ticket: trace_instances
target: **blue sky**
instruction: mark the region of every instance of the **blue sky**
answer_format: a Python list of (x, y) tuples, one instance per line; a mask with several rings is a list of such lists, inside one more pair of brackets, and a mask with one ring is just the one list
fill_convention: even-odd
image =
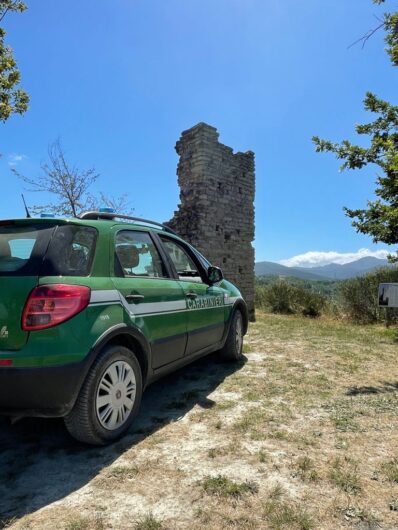
[[(354, 138), (353, 124), (369, 119), (361, 104), (367, 89), (396, 104), (397, 75), (384, 52), (383, 34), (376, 34), (365, 48), (348, 46), (377, 23), (375, 16), (383, 11), (369, 0), (154, 0), (82, 0), (76, 3), (64, 0), (27, 0), (30, 9), (22, 15), (10, 15), (4, 23), (22, 73), (23, 86), (31, 95), (31, 109), (22, 117), (16, 116), (0, 126), (0, 147), (1, 217), (15, 217), (23, 214), (20, 196), (23, 187), (10, 172), (10, 163), (26, 174), (34, 176), (45, 159), (48, 144), (60, 135), (69, 160), (82, 168), (94, 166), (101, 175), (97, 189), (116, 196), (127, 191), (136, 214), (163, 221), (171, 217), (178, 202), (175, 143), (182, 131), (202, 120), (218, 128), (221, 141), (239, 151), (252, 150), (256, 153), (256, 260), (283, 260), (312, 251), (320, 255), (312, 264), (328, 262), (323, 252), (354, 253), (363, 247), (376, 252), (386, 245), (373, 245), (369, 237), (357, 235), (342, 211), (342, 206), (361, 207), (373, 196), (375, 169), (339, 174), (337, 161), (329, 154), (316, 154), (310, 138), (315, 134), (334, 140)], [(46, 198), (25, 191), (27, 202), (46, 202)]]

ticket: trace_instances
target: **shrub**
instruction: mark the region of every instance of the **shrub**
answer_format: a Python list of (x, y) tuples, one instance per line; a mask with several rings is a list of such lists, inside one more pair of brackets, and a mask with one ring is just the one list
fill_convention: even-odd
[(300, 305), (300, 309), (303, 315), (311, 317), (316, 317), (320, 316), (322, 312), (326, 305), (326, 298), (322, 295), (313, 291), (302, 289), (296, 288), (297, 292), (298, 302)]
[[(348, 318), (359, 323), (374, 323), (386, 321), (386, 310), (378, 306), (378, 287), (380, 283), (398, 282), (398, 267), (391, 268), (386, 267), (378, 269), (364, 276), (355, 278), (342, 282), (339, 293), (341, 309)], [(398, 310), (394, 309), (389, 309), (388, 316), (391, 322), (398, 322)]]
[(255, 307), (259, 309), (266, 310), (270, 309), (269, 308), (267, 300), (267, 295), (266, 295), (268, 288), (264, 286), (256, 286), (255, 289)]
[(287, 282), (283, 280), (278, 280), (266, 288), (265, 289), (265, 300), (272, 312), (277, 313), (291, 314), (296, 312), (295, 304), (296, 300), (296, 288), (291, 285)]
[(316, 292), (311, 289), (293, 285), (284, 279), (279, 279), (266, 286), (258, 286), (256, 289), (256, 295), (255, 299), (256, 307), (263, 309), (269, 310), (274, 313), (291, 314), (295, 314), (300, 313), (306, 316), (315, 317), (319, 316), (326, 305), (326, 296)]

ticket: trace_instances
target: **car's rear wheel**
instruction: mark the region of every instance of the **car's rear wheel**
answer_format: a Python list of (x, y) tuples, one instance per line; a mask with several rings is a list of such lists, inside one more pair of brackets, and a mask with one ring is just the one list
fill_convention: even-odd
[(133, 352), (127, 348), (118, 345), (109, 347), (102, 351), (91, 368), (81, 389), (74, 408), (64, 419), (67, 428), (71, 435), (78, 440), (89, 444), (102, 445), (112, 442), (124, 434), (130, 426), (139, 409), (142, 392), (142, 377), (139, 364)]
[(224, 347), (220, 350), (221, 355), (224, 360), (233, 361), (239, 361), (243, 359), (243, 346), (244, 328), (243, 317), (241, 311), (236, 310), (232, 316), (231, 322), (228, 335)]

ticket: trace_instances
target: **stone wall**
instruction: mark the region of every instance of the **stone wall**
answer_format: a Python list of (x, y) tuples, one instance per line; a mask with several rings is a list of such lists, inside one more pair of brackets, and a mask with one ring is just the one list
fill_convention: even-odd
[(200, 123), (190, 129), (183, 132), (175, 147), (180, 158), (177, 171), (181, 202), (172, 220), (166, 223), (183, 238), (188, 241), (207, 257), (212, 264), (221, 267), (225, 276), (239, 287), (248, 305), (251, 320), (254, 320), (254, 251), (252, 244), (254, 237), (254, 198), (255, 188), (254, 153), (250, 151), (243, 153), (233, 153), (233, 149), (220, 143), (217, 129), (204, 123)]

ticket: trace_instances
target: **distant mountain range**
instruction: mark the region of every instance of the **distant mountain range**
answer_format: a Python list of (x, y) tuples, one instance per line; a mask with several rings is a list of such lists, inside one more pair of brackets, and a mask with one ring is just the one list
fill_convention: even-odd
[(336, 263), (314, 267), (289, 267), (276, 263), (266, 261), (255, 263), (255, 272), (256, 276), (276, 276), (294, 277), (305, 280), (340, 280), (347, 279), (362, 275), (375, 269), (381, 267), (389, 265), (387, 259), (380, 259), (372, 257), (365, 257), (343, 265)]

